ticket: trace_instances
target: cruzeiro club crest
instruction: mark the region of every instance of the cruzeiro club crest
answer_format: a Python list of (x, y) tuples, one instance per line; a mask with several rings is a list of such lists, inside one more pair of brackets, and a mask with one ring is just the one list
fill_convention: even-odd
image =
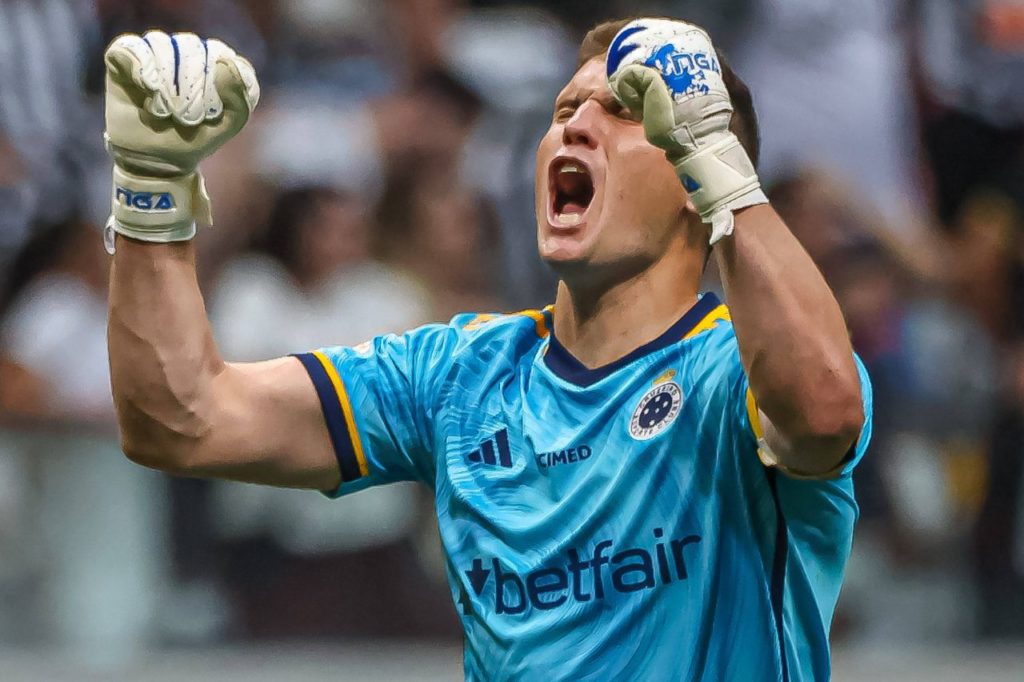
[(629, 425), (629, 433), (636, 440), (648, 440), (660, 434), (672, 424), (681, 410), (682, 404), (682, 390), (678, 383), (669, 379), (660, 378), (654, 387), (644, 394), (632, 415)]

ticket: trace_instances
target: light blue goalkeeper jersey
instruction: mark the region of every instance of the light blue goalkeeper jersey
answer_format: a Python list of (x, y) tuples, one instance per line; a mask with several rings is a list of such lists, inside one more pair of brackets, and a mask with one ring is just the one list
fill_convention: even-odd
[(727, 310), (712, 294), (707, 294), (662, 336), (602, 369), (586, 369), (554, 338), (551, 309), (507, 315), (456, 316), (449, 325), (430, 325), (399, 336), (385, 336), (353, 348), (330, 348), (299, 356), (317, 389), (343, 477), (337, 496), (393, 481), (419, 480), (433, 488), (452, 595), (465, 630), (465, 673), (467, 680), (730, 680), (827, 680), (830, 672), (828, 633), (858, 515), (850, 473), (866, 449), (871, 427), (871, 390), (859, 360), (866, 421), (861, 437), (837, 478), (825, 481), (797, 480), (763, 465), (758, 453), (756, 412)]

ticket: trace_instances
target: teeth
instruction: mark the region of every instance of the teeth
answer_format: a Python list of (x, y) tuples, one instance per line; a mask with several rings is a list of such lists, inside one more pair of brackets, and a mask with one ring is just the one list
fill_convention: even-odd
[(574, 164), (567, 164), (562, 166), (559, 170), (560, 173), (583, 173), (584, 171), (578, 166)]
[(565, 214), (559, 214), (555, 216), (555, 220), (562, 226), (569, 227), (578, 225), (581, 221), (582, 215), (578, 213), (569, 213)]

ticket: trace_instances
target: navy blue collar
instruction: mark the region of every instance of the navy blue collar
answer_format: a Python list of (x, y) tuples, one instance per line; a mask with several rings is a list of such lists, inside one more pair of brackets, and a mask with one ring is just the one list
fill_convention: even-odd
[(625, 356), (608, 364), (592, 369), (585, 366), (566, 349), (557, 339), (552, 317), (552, 326), (548, 349), (543, 357), (544, 363), (554, 374), (564, 380), (581, 387), (587, 387), (597, 382), (623, 367), (646, 355), (671, 345), (681, 340), (712, 311), (720, 305), (720, 301), (715, 294), (709, 292), (704, 294), (686, 313), (665, 332), (653, 340), (637, 348)]

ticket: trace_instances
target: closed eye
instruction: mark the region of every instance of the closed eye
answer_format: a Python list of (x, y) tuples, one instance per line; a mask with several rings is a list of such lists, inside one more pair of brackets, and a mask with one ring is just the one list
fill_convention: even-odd
[(564, 103), (557, 106), (555, 110), (555, 122), (564, 122), (569, 120), (574, 114), (577, 108), (577, 104), (573, 103)]
[[(640, 120), (631, 110), (625, 107), (609, 94), (605, 97), (592, 97), (608, 113), (624, 120), (636, 122)], [(555, 109), (554, 120), (561, 123), (568, 121), (575, 113), (582, 103), (578, 99), (556, 103)]]

